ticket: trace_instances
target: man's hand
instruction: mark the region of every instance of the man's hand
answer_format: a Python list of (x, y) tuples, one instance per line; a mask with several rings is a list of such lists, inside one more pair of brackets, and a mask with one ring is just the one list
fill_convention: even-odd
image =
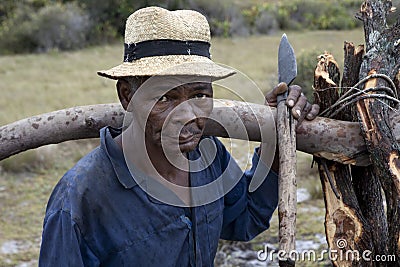
[[(292, 109), (293, 117), (299, 121), (299, 123), (305, 118), (308, 120), (313, 120), (318, 114), (320, 109), (318, 105), (309, 103), (306, 98), (302, 92), (302, 87), (295, 85), (290, 86), (288, 96), (286, 100), (286, 105)], [(265, 104), (273, 107), (277, 107), (277, 96), (287, 91), (289, 87), (284, 83), (279, 83), (273, 90), (266, 94), (265, 99)]]
[[(309, 103), (306, 98), (302, 92), (302, 88), (296, 85), (292, 85), (289, 89), (288, 95), (286, 101), (286, 105), (292, 109), (292, 113), (294, 118), (298, 120), (298, 125), (302, 122), (305, 117), (308, 120), (313, 120), (318, 114), (320, 109), (319, 105)], [(266, 94), (265, 99), (265, 105), (273, 107), (278, 107), (277, 96), (287, 91), (289, 87), (284, 83), (279, 83), (273, 90)], [(277, 147), (274, 159), (271, 168), (275, 173), (279, 173), (279, 152)], [(262, 145), (260, 150), (259, 148), (259, 153), (261, 153)]]

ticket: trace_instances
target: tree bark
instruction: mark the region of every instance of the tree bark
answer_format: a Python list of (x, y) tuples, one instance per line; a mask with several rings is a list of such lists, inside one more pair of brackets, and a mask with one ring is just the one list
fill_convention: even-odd
[[(370, 98), (357, 101), (357, 111), (364, 139), (367, 145), (368, 150), (371, 154), (371, 160), (374, 166), (373, 170), (374, 174), (378, 177), (385, 193), (387, 206), (387, 221), (388, 225), (387, 242), (387, 253), (391, 255), (397, 255), (396, 267), (400, 265), (400, 153), (400, 147), (394, 135), (390, 122), (391, 118), (389, 112), (393, 109), (398, 109), (398, 104), (382, 100)], [(364, 23), (364, 27), (366, 46), (366, 55), (360, 70), (360, 79), (375, 73), (387, 75), (391, 80), (395, 81), (399, 72), (400, 64), (400, 51), (399, 47), (400, 31), (400, 26), (398, 23), (389, 28), (386, 22), (386, 15), (393, 10), (391, 1), (378, 1), (366, 0), (361, 8), (360, 17)], [(364, 84), (364, 89), (390, 87), (391, 85), (386, 79), (371, 78)], [(380, 90), (379, 94), (388, 95), (388, 91)], [(392, 88), (393, 92), (398, 92), (399, 88)], [(382, 242), (386, 241), (384, 234)]]

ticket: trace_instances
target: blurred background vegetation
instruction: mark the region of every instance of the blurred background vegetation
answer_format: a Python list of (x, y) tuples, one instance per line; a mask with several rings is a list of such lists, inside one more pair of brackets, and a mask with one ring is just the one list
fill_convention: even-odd
[[(171, 10), (178, 9), (194, 9), (205, 15), (210, 23), (212, 35), (225, 37), (240, 36), (246, 36), (254, 34), (269, 34), (279, 30), (348, 30), (361, 26), (360, 22), (354, 19), (354, 15), (360, 7), (362, 0), (343, 0), (339, 1), (321, 0), (285, 0), (281, 1), (273, 0), (251, 0), (247, 1), (231, 0), (170, 0), (164, 1), (144, 0), (3, 0), (0, 3), (0, 54), (43, 52), (54, 50), (72, 50), (94, 45), (109, 43), (119, 39), (123, 36), (126, 18), (135, 10), (142, 7), (154, 5), (161, 6)], [(400, 0), (395, 0), (398, 4)]]
[[(343, 0), (339, 1), (321, 0), (250, 0), (246, 1), (232, 0), (106, 0), (99, 1), (94, 0), (0, 0), (0, 55), (7, 55), (25, 53), (42, 53), (81, 49), (86, 47), (95, 46), (120, 42), (123, 37), (126, 19), (131, 13), (140, 8), (153, 5), (160, 6), (171, 10), (180, 9), (192, 9), (200, 12), (207, 17), (210, 24), (212, 36), (225, 38), (240, 37), (247, 37), (251, 35), (270, 35), (282, 31), (346, 30), (350, 30), (361, 27), (361, 23), (354, 16), (360, 8), (362, 0)], [(308, 78), (313, 74), (316, 58), (322, 51), (309, 51), (297, 55), (299, 66), (299, 74), (296, 82), (304, 88), (311, 88), (313, 80)], [(389, 23), (393, 23), (397, 18), (397, 14), (392, 14), (389, 18)], [(309, 89), (305, 94), (312, 101), (312, 93)], [(400, 0), (393, 0), (394, 6), (399, 6)]]

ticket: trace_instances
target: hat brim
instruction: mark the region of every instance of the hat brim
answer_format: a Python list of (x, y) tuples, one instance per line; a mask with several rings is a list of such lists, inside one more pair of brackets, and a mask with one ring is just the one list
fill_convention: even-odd
[(123, 77), (136, 76), (153, 76), (157, 75), (164, 76), (172, 76), (179, 75), (196, 76), (209, 77), (213, 80), (219, 80), (230, 76), (236, 73), (234, 70), (223, 67), (215, 63), (207, 57), (192, 55), (169, 55), (165, 56), (146, 57), (132, 62), (125, 62), (108, 70), (97, 71), (98, 75), (112, 79), (118, 79)]

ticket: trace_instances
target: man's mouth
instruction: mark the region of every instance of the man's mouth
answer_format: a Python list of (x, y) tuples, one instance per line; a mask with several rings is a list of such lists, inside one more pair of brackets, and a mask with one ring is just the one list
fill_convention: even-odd
[(193, 131), (195, 132), (189, 131), (182, 131), (179, 136), (179, 144), (184, 144), (193, 141), (195, 139), (200, 137), (201, 133), (201, 131)]

